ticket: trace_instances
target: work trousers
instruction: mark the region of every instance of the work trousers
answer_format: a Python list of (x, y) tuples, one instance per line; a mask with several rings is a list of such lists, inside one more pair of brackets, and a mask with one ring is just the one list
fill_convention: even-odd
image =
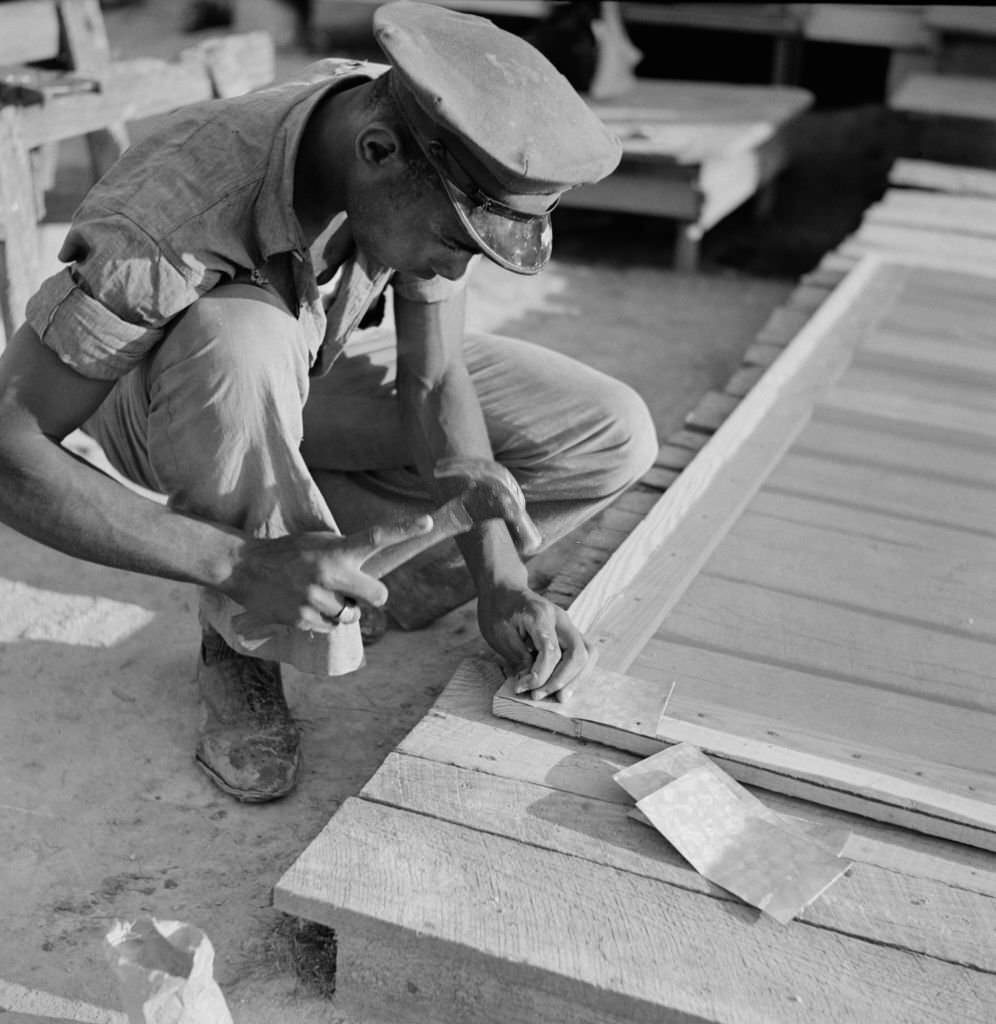
[[(399, 511), (422, 510), (430, 504), (416, 471), (394, 388), (396, 363), (393, 331), (384, 327), (357, 332), (325, 377), (309, 378), (310, 351), (297, 321), (270, 289), (238, 283), (219, 286), (180, 316), (151, 355), (121, 380), (86, 426), (118, 471), (141, 486), (166, 494), (173, 509), (229, 525), (261, 538), (318, 530), (337, 530), (336, 520), (315, 478), (321, 470), (348, 474), (384, 494), (395, 496)], [(658, 444), (647, 406), (630, 387), (563, 355), (515, 339), (470, 333), (464, 345), (465, 361), (482, 408), (494, 455), (518, 480), (547, 545), (588, 517), (641, 476), (653, 462)], [(217, 593), (205, 591), (201, 618), (244, 652), (271, 656), (272, 645), (255, 643), (250, 630), (231, 627), (240, 609)], [(332, 660), (340, 668), (361, 656), (356, 625), (330, 627), (326, 642), (349, 652)]]

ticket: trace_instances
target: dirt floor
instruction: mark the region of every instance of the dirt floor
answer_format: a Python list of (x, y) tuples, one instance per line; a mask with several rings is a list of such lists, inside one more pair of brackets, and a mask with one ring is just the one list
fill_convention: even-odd
[[(0, 700), (0, 837), (3, 934), (0, 938), (0, 1023), (58, 1018), (100, 1021), (121, 1019), (86, 1007), (118, 1007), (115, 985), (103, 961), (101, 941), (114, 920), (147, 913), (194, 923), (209, 934), (217, 953), (217, 974), (238, 1022), (336, 1021), (308, 977), (317, 978), (294, 924), (270, 908), (271, 887), (345, 799), (359, 790), (389, 751), (426, 711), (463, 656), (483, 650), (471, 604), (418, 633), (391, 632), (369, 652), (365, 669), (331, 681), (287, 672), (290, 702), (304, 730), (304, 770), (292, 797), (269, 806), (243, 806), (218, 793), (195, 768), (192, 753), (199, 714), (192, 678), (198, 639), (194, 588), (81, 564), (0, 528)], [(675, 429), (705, 390), (723, 385), (771, 311), (784, 301), (795, 280), (850, 229), (877, 186), (879, 152), (854, 149), (853, 124), (873, 125), (877, 111), (834, 119), (842, 160), (832, 175), (825, 160), (805, 159), (786, 178), (772, 219), (759, 224), (745, 210), (707, 238), (703, 271), (692, 277), (669, 270), (670, 227), (638, 218), (572, 213), (559, 219), (555, 260), (543, 275), (527, 280), (484, 266), (472, 287), (472, 323), (567, 352), (632, 383), (647, 398), (662, 438)], [(173, 54), (191, 38), (178, 32), (179, 6), (147, 2), (108, 10), (111, 39), (121, 55)], [(59, 182), (79, 181), (79, 156), (66, 146)], [(280, 60), (282, 74), (311, 57), (286, 49)], [(816, 122), (811, 133), (826, 139), (829, 122)]]

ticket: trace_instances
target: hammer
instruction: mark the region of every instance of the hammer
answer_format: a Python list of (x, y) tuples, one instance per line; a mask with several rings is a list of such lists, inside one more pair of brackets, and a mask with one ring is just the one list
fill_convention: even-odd
[(517, 482), (508, 469), (497, 462), (479, 457), (454, 457), (440, 460), (435, 466), (434, 476), (438, 478), (462, 477), (468, 481), (467, 489), (443, 505), (432, 514), (433, 526), (428, 532), (374, 553), (362, 566), (364, 572), (376, 578), (384, 576), (423, 551), (445, 539), (468, 531), (478, 523), (494, 519), (504, 519), (518, 549), (522, 554), (529, 555), (538, 551), (542, 543), (541, 534), (526, 510), (524, 496)]

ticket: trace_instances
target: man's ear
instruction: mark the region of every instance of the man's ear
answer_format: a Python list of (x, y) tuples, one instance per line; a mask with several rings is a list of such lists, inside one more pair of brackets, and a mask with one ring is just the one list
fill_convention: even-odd
[(355, 141), (355, 152), (359, 161), (372, 170), (392, 170), (394, 163), (404, 164), (401, 140), (395, 131), (384, 122), (372, 122), (364, 127), (357, 135)]

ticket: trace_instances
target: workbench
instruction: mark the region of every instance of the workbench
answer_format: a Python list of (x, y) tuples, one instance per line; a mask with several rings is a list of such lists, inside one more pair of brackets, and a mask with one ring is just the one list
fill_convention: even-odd
[(792, 128), (813, 100), (810, 93), (800, 88), (639, 79), (630, 91), (610, 101), (592, 103), (593, 108), (623, 142), (623, 160), (617, 171), (602, 181), (567, 192), (561, 201), (563, 205), (625, 212), (678, 220), (673, 262), (678, 269), (692, 271), (697, 267), (700, 244), (705, 232), (749, 199), (761, 193), (790, 160)]

